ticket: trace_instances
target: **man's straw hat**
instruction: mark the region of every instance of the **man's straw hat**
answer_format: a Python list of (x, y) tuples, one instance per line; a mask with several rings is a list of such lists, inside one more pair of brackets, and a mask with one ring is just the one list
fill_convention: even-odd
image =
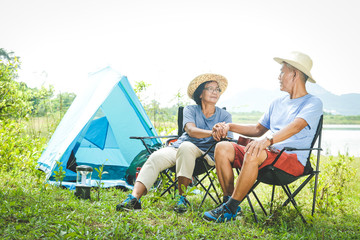
[(275, 57), (274, 60), (279, 63), (281, 64), (284, 62), (288, 63), (308, 76), (308, 81), (315, 83), (316, 82), (313, 78), (310, 72), (310, 71), (312, 67), (313, 63), (310, 57), (307, 55), (303, 53), (299, 52), (292, 52), (289, 54), (290, 55), (283, 58)]
[(217, 74), (213, 74), (207, 73), (208, 74), (203, 74), (198, 76), (190, 82), (189, 86), (188, 87), (187, 93), (190, 98), (193, 99), (193, 95), (195, 91), (199, 86), (201, 84), (205, 82), (212, 81), (214, 81), (218, 83), (219, 87), (221, 90), (220, 95), (226, 90), (228, 83), (227, 79), (226, 78), (222, 76)]

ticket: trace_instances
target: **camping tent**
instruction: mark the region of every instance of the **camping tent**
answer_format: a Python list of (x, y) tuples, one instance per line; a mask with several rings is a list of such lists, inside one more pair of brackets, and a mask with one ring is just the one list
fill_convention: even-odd
[[(57, 162), (60, 162), (65, 174), (63, 181), (63, 185), (71, 189), (75, 189), (76, 175), (76, 166), (81, 165), (87, 165), (94, 168), (98, 168), (103, 165), (108, 174), (104, 174), (102, 180), (105, 187), (116, 186), (122, 186), (132, 188), (125, 180), (125, 173), (132, 161), (138, 153), (145, 149), (141, 141), (129, 139), (130, 136), (156, 136), (157, 134), (151, 122), (126, 77), (122, 76), (111, 68), (108, 67), (90, 75), (83, 92), (78, 95), (64, 116), (49, 142), (47, 147), (42, 154), (38, 162), (39, 169), (45, 172), (47, 179), (51, 183), (55, 183), (54, 172), (59, 169)], [(98, 173), (95, 170), (92, 175), (92, 185), (97, 186)], [(157, 139), (152, 139), (150, 145), (162, 143)]]

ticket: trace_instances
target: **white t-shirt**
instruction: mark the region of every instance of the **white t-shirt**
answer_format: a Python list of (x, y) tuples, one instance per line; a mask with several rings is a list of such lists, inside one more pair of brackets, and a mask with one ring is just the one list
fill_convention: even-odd
[[(308, 125), (298, 133), (283, 141), (272, 145), (281, 151), (284, 147), (305, 148), (310, 148), (314, 136), (321, 116), (323, 113), (323, 105), (320, 99), (310, 94), (308, 94), (302, 97), (294, 99), (290, 99), (289, 95), (284, 96), (277, 99), (272, 102), (267, 112), (266, 111), (258, 122), (273, 133), (276, 133), (292, 122), (293, 122), (295, 118), (301, 118), (305, 120)], [(297, 154), (298, 160), (305, 166), (310, 151), (293, 151), (291, 153)]]

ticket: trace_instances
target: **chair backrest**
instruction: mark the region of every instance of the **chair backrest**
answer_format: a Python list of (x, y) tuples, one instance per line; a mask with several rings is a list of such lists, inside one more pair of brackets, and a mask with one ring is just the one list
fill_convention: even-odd
[[(323, 115), (321, 115), (314, 137), (311, 144), (311, 148), (313, 148), (317, 140), (318, 142), (318, 144), (317, 148), (320, 149), (321, 147), (321, 136), (323, 125)], [(310, 160), (312, 150), (310, 150), (309, 153), (308, 159), (306, 164), (304, 174), (305, 174), (309, 173), (313, 171)], [(318, 171), (320, 155), (320, 151), (318, 151), (317, 161), (316, 166), (317, 169)]]
[[(315, 134), (313, 140), (311, 144), (311, 148), (313, 148), (315, 144), (319, 137), (319, 142), (317, 143), (321, 144), (321, 135), (323, 124), (323, 115), (321, 115)], [(310, 153), (311, 155), (311, 150)], [(321, 146), (320, 144), (319, 146)]]
[(180, 136), (184, 133), (183, 124), (183, 111), (184, 107), (182, 106), (181, 105), (178, 109), (178, 117), (177, 121), (178, 125), (178, 136)]

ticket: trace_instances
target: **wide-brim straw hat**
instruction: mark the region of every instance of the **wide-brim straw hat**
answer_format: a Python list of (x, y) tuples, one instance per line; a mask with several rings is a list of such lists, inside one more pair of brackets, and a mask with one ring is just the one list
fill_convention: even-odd
[(188, 87), (187, 92), (188, 95), (192, 100), (193, 98), (194, 93), (199, 86), (201, 84), (205, 82), (212, 81), (213, 81), (217, 82), (220, 89), (221, 90), (220, 95), (226, 90), (228, 83), (227, 79), (223, 76), (218, 74), (214, 74), (208, 73), (207, 74), (203, 74), (198, 76), (191, 81)]
[(308, 76), (308, 81), (315, 83), (316, 83), (311, 74), (310, 71), (312, 67), (313, 63), (310, 57), (307, 55), (303, 53), (299, 52), (291, 52), (288, 56), (282, 57), (284, 58), (276, 57), (274, 59), (275, 61), (281, 64), (284, 62), (288, 63), (289, 64), (302, 72)]

